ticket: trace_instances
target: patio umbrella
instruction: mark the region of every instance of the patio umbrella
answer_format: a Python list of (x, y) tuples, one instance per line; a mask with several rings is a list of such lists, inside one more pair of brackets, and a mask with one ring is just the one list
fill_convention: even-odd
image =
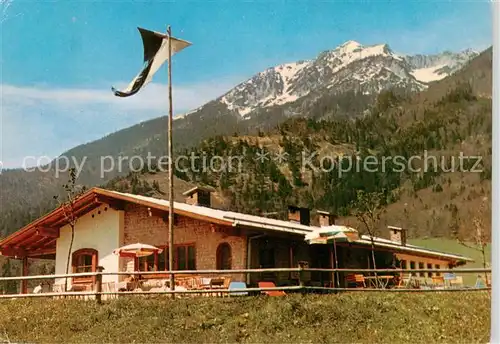
[(333, 226), (322, 227), (309, 233), (305, 236), (305, 240), (310, 244), (326, 244), (340, 242), (350, 242), (355, 241), (359, 239), (358, 231), (353, 228), (348, 227), (344, 226), (332, 225)]
[[(359, 239), (358, 231), (353, 228), (348, 227), (344, 226), (333, 225), (331, 226), (326, 226), (309, 233), (306, 235), (305, 240), (310, 244), (328, 244), (333, 243), (334, 250), (335, 264), (335, 268), (338, 268), (338, 262), (336, 246), (336, 242), (350, 242), (355, 241)], [(336, 282), (338, 288), (338, 271), (336, 275)]]
[(140, 257), (148, 256), (156, 252), (161, 253), (163, 250), (154, 246), (146, 244), (136, 243), (137, 244), (132, 244), (121, 247), (114, 250), (113, 253), (121, 257), (139, 258)]

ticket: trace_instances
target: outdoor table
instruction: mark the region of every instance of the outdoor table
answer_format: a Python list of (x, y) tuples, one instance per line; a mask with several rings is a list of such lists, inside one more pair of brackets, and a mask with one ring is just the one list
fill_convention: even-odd
[(366, 276), (364, 277), (372, 286), (376, 288), (380, 287), (382, 289), (386, 289), (388, 285), (390, 280), (391, 280), (395, 277), (391, 275), (382, 275), (380, 276)]
[(117, 284), (118, 290), (121, 290), (132, 291), (136, 289), (141, 287), (142, 281), (122, 281)]
[(85, 291), (87, 290), (87, 286), (83, 285), (73, 284), (69, 290), (69, 291), (74, 292), (80, 292)]

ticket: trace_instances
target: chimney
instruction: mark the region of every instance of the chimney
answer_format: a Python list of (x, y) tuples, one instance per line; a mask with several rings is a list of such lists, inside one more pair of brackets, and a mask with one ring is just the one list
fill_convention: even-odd
[(186, 196), (186, 203), (192, 205), (208, 207), (211, 207), (211, 194), (215, 189), (208, 187), (202, 187), (198, 186), (184, 192), (183, 195)]
[(389, 239), (396, 242), (400, 243), (402, 246), (406, 246), (406, 229), (400, 228), (401, 227), (388, 226), (389, 232)]
[(319, 222), (319, 226), (321, 227), (326, 226), (330, 226), (335, 224), (335, 222), (336, 216), (328, 212), (319, 210), (317, 211)]
[(288, 220), (292, 222), (299, 223), (303, 225), (309, 226), (310, 224), (310, 211), (308, 208), (292, 206), (288, 206)]

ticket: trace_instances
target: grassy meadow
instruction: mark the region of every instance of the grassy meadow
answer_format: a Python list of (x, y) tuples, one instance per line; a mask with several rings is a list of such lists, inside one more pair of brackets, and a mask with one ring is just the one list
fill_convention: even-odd
[(484, 343), (489, 340), (490, 308), (490, 297), (487, 291), (476, 292), (426, 293), (345, 293), (334, 295), (294, 295), (278, 297), (185, 298), (173, 300), (165, 296), (122, 298), (99, 305), (93, 301), (63, 300), (0, 300), (0, 311), (4, 316), (0, 318), (0, 341), (15, 343), (23, 342), (36, 343), (258, 343)]

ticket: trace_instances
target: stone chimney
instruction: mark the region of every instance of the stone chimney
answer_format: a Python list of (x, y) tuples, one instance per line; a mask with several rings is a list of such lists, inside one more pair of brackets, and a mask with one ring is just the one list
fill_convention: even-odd
[(406, 229), (400, 228), (401, 227), (388, 226), (389, 234), (389, 239), (396, 242), (400, 243), (402, 246), (406, 246)]
[(288, 220), (292, 222), (299, 223), (303, 225), (309, 226), (310, 224), (310, 211), (308, 208), (292, 206), (288, 206)]
[(335, 225), (335, 222), (336, 216), (328, 212), (319, 210), (316, 212), (318, 215), (319, 225), (320, 227), (327, 226)]
[(215, 189), (208, 187), (203, 187), (197, 186), (183, 193), (184, 196), (186, 196), (186, 203), (192, 205), (202, 206), (207, 207), (211, 207), (211, 194)]

